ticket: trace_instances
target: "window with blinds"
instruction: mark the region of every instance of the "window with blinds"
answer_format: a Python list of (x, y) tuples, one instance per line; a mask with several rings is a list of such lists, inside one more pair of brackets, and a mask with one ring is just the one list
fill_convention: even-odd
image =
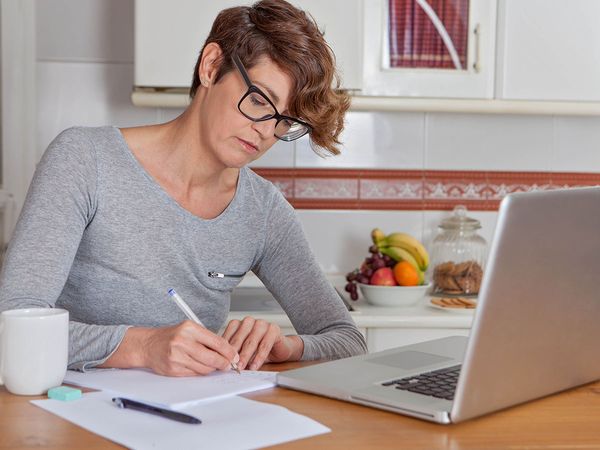
[(423, 68), (467, 70), (467, 62), (469, 19), (469, 0), (388, 0), (389, 68)]

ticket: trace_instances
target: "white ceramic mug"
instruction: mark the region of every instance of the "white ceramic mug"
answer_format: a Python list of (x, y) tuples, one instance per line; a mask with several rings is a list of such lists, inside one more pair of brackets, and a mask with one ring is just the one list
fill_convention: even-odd
[(50, 388), (61, 385), (66, 373), (68, 361), (68, 348), (69, 314), (67, 310), (52, 308), (11, 309), (0, 313), (0, 384), (4, 384), (9, 392), (20, 395), (42, 395)]

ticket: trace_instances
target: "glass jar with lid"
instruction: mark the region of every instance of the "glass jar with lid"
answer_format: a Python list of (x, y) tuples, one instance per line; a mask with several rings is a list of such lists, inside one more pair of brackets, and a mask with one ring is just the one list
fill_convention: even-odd
[(438, 235), (433, 239), (432, 248), (431, 265), (433, 269), (433, 293), (448, 295), (478, 295), (480, 287), (487, 254), (487, 244), (484, 238), (477, 233), (481, 226), (479, 221), (467, 216), (467, 208), (463, 206), (456, 206), (451, 216), (440, 222)]

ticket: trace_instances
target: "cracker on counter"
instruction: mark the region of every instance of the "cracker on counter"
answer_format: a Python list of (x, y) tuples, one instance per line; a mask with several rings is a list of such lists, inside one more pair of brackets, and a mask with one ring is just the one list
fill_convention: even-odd
[(432, 298), (431, 301), (432, 304), (445, 308), (466, 309), (474, 309), (476, 306), (476, 302), (471, 299), (458, 297), (446, 298)]

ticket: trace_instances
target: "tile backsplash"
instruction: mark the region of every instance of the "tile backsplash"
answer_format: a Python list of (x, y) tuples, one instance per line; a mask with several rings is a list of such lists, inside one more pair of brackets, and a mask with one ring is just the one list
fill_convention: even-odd
[[(448, 215), (448, 211), (371, 211), (298, 210), (298, 216), (307, 236), (312, 249), (323, 270), (329, 273), (345, 273), (357, 267), (368, 254), (368, 249), (371, 244), (370, 233), (374, 227), (380, 227), (384, 232), (403, 231), (409, 233), (421, 240), (429, 248), (437, 233), (437, 228), (440, 221)], [(482, 226), (480, 233), (488, 243), (491, 242), (495, 227), (497, 214), (495, 211), (471, 211), (469, 216), (479, 220)]]
[(426, 115), (422, 113), (366, 112), (350, 112), (346, 118), (346, 127), (340, 138), (343, 143), (341, 156), (326, 158), (319, 157), (310, 149), (308, 137), (303, 138), (296, 143), (297, 152), (295, 160), (295, 167), (310, 168), (359, 168), (418, 169), (423, 167), (424, 161), (424, 126)]
[(419, 210), (452, 209), (459, 204), (468, 206), (472, 210), (497, 210), (501, 200), (509, 193), (600, 185), (600, 173), (490, 171), (372, 170), (277, 168), (265, 168), (255, 167), (254, 171), (276, 184), (293, 206), (299, 209), (403, 210)]
[[(309, 241), (323, 269), (331, 273), (343, 273), (359, 263), (368, 248), (370, 231), (375, 225), (387, 231), (407, 231), (429, 244), (441, 219), (459, 199), (472, 208), (471, 215), (483, 221), (482, 235), (489, 241), (493, 234), (498, 200), (506, 191), (566, 185), (596, 184), (600, 167), (600, 117), (526, 116), (407, 112), (349, 112), (342, 140), (342, 156), (322, 159), (312, 152), (307, 139), (291, 143), (278, 143), (260, 160), (252, 164), (257, 171), (277, 184), (295, 206)], [(133, 0), (47, 0), (37, 3), (37, 143), (40, 157), (51, 140), (62, 130), (73, 125), (94, 126), (110, 124), (123, 127), (167, 121), (179, 114), (180, 110), (134, 107), (130, 100), (133, 78)], [(195, 62), (190, 60), (190, 76)]]

